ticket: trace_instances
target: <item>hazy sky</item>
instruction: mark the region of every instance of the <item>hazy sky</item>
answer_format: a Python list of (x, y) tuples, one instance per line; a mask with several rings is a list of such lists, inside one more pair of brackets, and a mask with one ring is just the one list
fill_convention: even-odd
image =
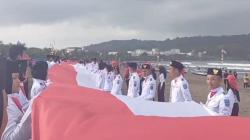
[(76, 46), (83, 46), (110, 40), (139, 39), (162, 40), (169, 38), (174, 38), (180, 36), (211, 35), (218, 35), (245, 34), (250, 33), (250, 0), (0, 0), (0, 39), (5, 43), (11, 42), (15, 43), (19, 40), (26, 43), (28, 47), (43, 47), (47, 46), (51, 43), (55, 42), (56, 48), (62, 48)]

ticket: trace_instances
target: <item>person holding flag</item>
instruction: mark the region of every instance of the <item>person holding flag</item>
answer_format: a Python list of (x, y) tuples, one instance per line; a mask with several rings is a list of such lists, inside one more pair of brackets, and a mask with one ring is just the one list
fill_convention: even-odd
[(231, 115), (231, 104), (229, 96), (226, 96), (226, 94), (223, 88), (222, 86), (221, 88), (222, 78), (222, 70), (217, 68), (208, 68), (207, 75), (207, 83), (210, 90), (210, 92), (209, 92), (205, 106), (206, 107), (216, 115), (229, 116)]
[(179, 102), (189, 101), (193, 101), (192, 100), (191, 94), (189, 89), (189, 85), (187, 81), (183, 76), (184, 70), (184, 65), (182, 63), (173, 60), (173, 61), (170, 62), (169, 69), (169, 74), (171, 79), (172, 79), (171, 83), (170, 94), (170, 100), (168, 100), (172, 103)]
[(131, 76), (130, 77), (128, 89), (127, 96), (130, 97), (134, 98), (139, 96), (140, 88), (140, 79), (137, 72), (137, 63), (131, 62), (132, 63), (128, 63), (129, 71), (129, 72)]
[(142, 92), (140, 96), (137, 98), (146, 99), (144, 100), (149, 100), (153, 101), (155, 97), (156, 91), (156, 82), (154, 78), (153, 77), (151, 70), (151, 65), (149, 64), (144, 64), (142, 65), (143, 77), (145, 78), (143, 82), (142, 83)]

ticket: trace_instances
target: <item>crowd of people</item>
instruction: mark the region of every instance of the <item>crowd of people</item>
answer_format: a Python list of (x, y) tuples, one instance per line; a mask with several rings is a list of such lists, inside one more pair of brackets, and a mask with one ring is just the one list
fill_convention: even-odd
[(124, 90), (123, 87), (123, 83), (126, 82), (127, 90), (127, 94), (129, 97), (138, 98), (142, 98), (148, 100), (153, 100), (155, 99), (155, 95), (156, 89), (158, 89), (158, 95), (159, 99), (157, 100), (164, 102), (165, 100), (164, 94), (165, 88), (165, 83), (167, 75), (167, 71), (166, 71), (165, 67), (161, 66), (159, 69), (160, 75), (159, 73), (159, 78), (160, 80), (157, 88), (156, 81), (157, 77), (155, 70), (152, 69), (151, 65), (147, 64), (144, 64), (140, 65), (141, 69), (137, 69), (138, 66), (137, 63), (132, 62), (126, 64), (126, 67), (123, 72), (120, 72), (120, 64), (116, 61), (111, 61), (113, 62), (106, 64), (108, 63), (102, 62), (104, 61), (97, 62), (97, 59), (92, 59), (92, 61), (80, 61), (78, 65), (79, 67), (83, 66), (83, 68), (91, 73), (95, 74), (96, 80), (96, 87), (112, 94), (122, 95)]
[[(157, 77), (155, 68), (153, 68), (149, 63), (140, 64), (134, 63), (136, 62), (127, 63), (126, 67), (122, 69), (124, 73), (121, 76), (120, 69), (120, 65), (117, 61), (113, 61), (110, 63), (104, 63), (102, 60), (98, 62), (97, 59), (92, 59), (92, 61), (81, 61), (77, 66), (81, 66), (90, 73), (95, 74), (96, 76), (96, 87), (104, 91), (109, 92), (113, 94), (121, 95), (122, 94), (132, 98), (140, 98), (145, 100), (165, 102), (165, 93), (167, 72), (171, 81), (170, 90), (169, 92), (170, 94), (169, 102), (173, 103), (180, 102), (185, 102), (192, 101), (192, 94), (190, 93), (189, 84), (185, 77), (185, 66), (181, 62), (177, 61), (172, 61), (169, 65), (168, 72), (164, 66), (158, 66), (159, 73)], [(228, 74), (226, 80), (226, 92), (222, 86), (223, 77), (223, 73), (221, 69), (215, 68), (208, 68), (207, 73), (207, 84), (210, 90), (208, 95), (206, 104), (205, 105), (209, 110), (217, 115), (230, 116), (238, 116), (239, 110), (240, 95), (239, 94), (239, 88), (235, 74)], [(124, 89), (123, 82), (125, 81), (127, 87), (125, 91)]]
[[(48, 61), (38, 61), (34, 63), (30, 63), (30, 60), (24, 59), (24, 48), (14, 46), (9, 49), (9, 58), (0, 58), (0, 123), (1, 127), (0, 134), (2, 140), (27, 140), (31, 139), (31, 114), (33, 101), (48, 87), (50, 83), (47, 77), (48, 73), (48, 69), (57, 64), (61, 63), (59, 59), (52, 55), (48, 55)], [(89, 61), (79, 61), (78, 66), (83, 68), (90, 73), (95, 74), (96, 80), (96, 87), (106, 92), (116, 95), (125, 95), (132, 98), (139, 98), (143, 100), (153, 101), (166, 102), (165, 94), (167, 73), (169, 78), (171, 79), (169, 102), (173, 103), (180, 102), (188, 102), (192, 101), (192, 95), (189, 89), (189, 84), (185, 77), (185, 67), (181, 62), (172, 60), (167, 70), (166, 66), (153, 67), (150, 63), (139, 64), (132, 62), (128, 62), (121, 73), (121, 65), (116, 60), (109, 63), (93, 58)], [(229, 116), (238, 116), (240, 98), (239, 93), (239, 89), (235, 75), (231, 74), (227, 75), (227, 90), (225, 91), (221, 85), (223, 80), (222, 70), (215, 68), (209, 68), (207, 72), (207, 83), (210, 90), (207, 99), (205, 106), (211, 111), (218, 115)], [(33, 82), (30, 92), (27, 90), (29, 70), (30, 68)], [(124, 81), (127, 88), (124, 91)]]

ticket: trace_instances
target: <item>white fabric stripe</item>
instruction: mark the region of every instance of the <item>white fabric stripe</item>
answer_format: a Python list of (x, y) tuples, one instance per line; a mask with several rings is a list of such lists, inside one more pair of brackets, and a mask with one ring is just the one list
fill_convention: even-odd
[(151, 116), (170, 117), (190, 117), (207, 116), (211, 116), (201, 105), (195, 102), (183, 102), (175, 103), (157, 102), (149, 101), (137, 98), (131, 98), (126, 96), (120, 95), (115, 95), (117, 98), (127, 105), (132, 112), (136, 115)]
[[(209, 116), (213, 115), (203, 107), (204, 106), (193, 101), (191, 102), (170, 103), (163, 102), (159, 102), (147, 101), (142, 99), (136, 98), (132, 98), (122, 95), (114, 95), (114, 96), (125, 104), (126, 104), (129, 109), (134, 113), (134, 115), (145, 116), (149, 116), (170, 117), (194, 117), (205, 116)], [(74, 67), (77, 73), (77, 77), (76, 78), (79, 86), (80, 86), (97, 89), (95, 86), (95, 74), (89, 72), (85, 70), (83, 66), (79, 66), (79, 63), (78, 65), (74, 65)]]

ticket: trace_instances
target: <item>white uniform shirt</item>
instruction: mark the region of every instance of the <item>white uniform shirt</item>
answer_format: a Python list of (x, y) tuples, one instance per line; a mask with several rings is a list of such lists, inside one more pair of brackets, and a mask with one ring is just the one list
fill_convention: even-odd
[[(8, 120), (7, 125), (2, 135), (1, 139), (4, 140), (27, 140), (31, 139), (31, 109), (32, 107), (30, 106), (29, 105), (27, 109), (20, 109), (13, 100), (12, 97), (18, 97), (14, 95), (15, 96), (8, 96), (8, 104), (7, 108)], [(21, 106), (23, 104), (21, 100), (20, 102)], [(24, 107), (23, 107), (21, 108), (26, 108)], [(23, 111), (26, 110), (25, 112)]]
[(11, 97), (17, 98), (20, 103), (22, 107), (22, 110), (25, 112), (27, 109), (29, 105), (29, 102), (27, 98), (24, 94), (24, 92), (23, 94), (21, 90), (20, 89), (19, 93), (16, 93), (8, 94), (8, 98), (13, 98)]
[(232, 101), (233, 105), (235, 103), (239, 103), (237, 96), (233, 93), (232, 89), (229, 89), (227, 95), (230, 95), (230, 97)]
[(47, 61), (48, 67), (49, 69), (55, 65), (56, 63), (53, 61)]
[(91, 73), (94, 73), (98, 71), (98, 64), (93, 62), (91, 62), (90, 64), (89, 62), (89, 67), (88, 68)]
[(118, 74), (117, 76), (116, 74), (114, 81), (113, 82), (113, 86), (111, 92), (111, 94), (118, 95), (122, 95), (122, 89), (121, 91), (122, 88), (123, 80), (120, 74)]
[(81, 71), (85, 70), (86, 69), (84, 65), (85, 64), (78, 64), (77, 69)]
[(137, 97), (139, 96), (140, 88), (140, 79), (137, 73), (135, 72), (136, 73), (132, 73), (129, 81), (128, 91), (127, 96), (132, 97), (132, 98)]
[(225, 96), (224, 91), (222, 87), (220, 87), (211, 91), (215, 92), (215, 95), (211, 96), (212, 92), (209, 93), (207, 98), (206, 107), (210, 110), (220, 115), (226, 116), (230, 116), (232, 111), (230, 108), (231, 105), (230, 101), (229, 96)]
[(188, 101), (192, 101), (192, 99), (189, 88), (189, 85), (185, 78), (181, 75), (180, 76), (176, 78), (171, 81), (170, 98), (170, 102), (174, 103), (175, 102), (181, 102)]
[(35, 98), (33, 97), (37, 96), (47, 87), (46, 82), (46, 81), (38, 79), (33, 78), (33, 84), (31, 90), (31, 98)]
[(96, 73), (97, 72), (99, 68), (98, 63), (92, 63), (92, 70), (91, 71), (92, 73)]
[(94, 66), (94, 62), (91, 62), (89, 66), (90, 70), (90, 72), (93, 72)]
[(225, 96), (228, 100), (229, 98), (230, 104), (230, 111), (229, 113), (231, 116), (233, 108), (235, 102), (236, 104), (238, 102), (237, 97), (236, 97), (231, 89), (230, 88)]
[(114, 77), (114, 73), (113, 72), (109, 72), (105, 74), (104, 83), (104, 91), (109, 91), (110, 92), (112, 88), (113, 84)]
[(164, 78), (164, 74), (162, 72), (159, 76), (159, 80), (161, 84), (161, 88), (166, 79)]
[(104, 70), (98, 70), (96, 74), (96, 87), (100, 89), (103, 89), (104, 87), (105, 72)]
[(142, 84), (142, 92), (140, 96), (137, 98), (141, 98), (147, 100), (153, 100), (155, 96), (156, 90), (156, 82), (153, 77), (152, 75), (148, 75), (150, 76), (146, 77)]
[(86, 66), (85, 66), (87, 71), (90, 72), (91, 70), (91, 63), (87, 63)]

